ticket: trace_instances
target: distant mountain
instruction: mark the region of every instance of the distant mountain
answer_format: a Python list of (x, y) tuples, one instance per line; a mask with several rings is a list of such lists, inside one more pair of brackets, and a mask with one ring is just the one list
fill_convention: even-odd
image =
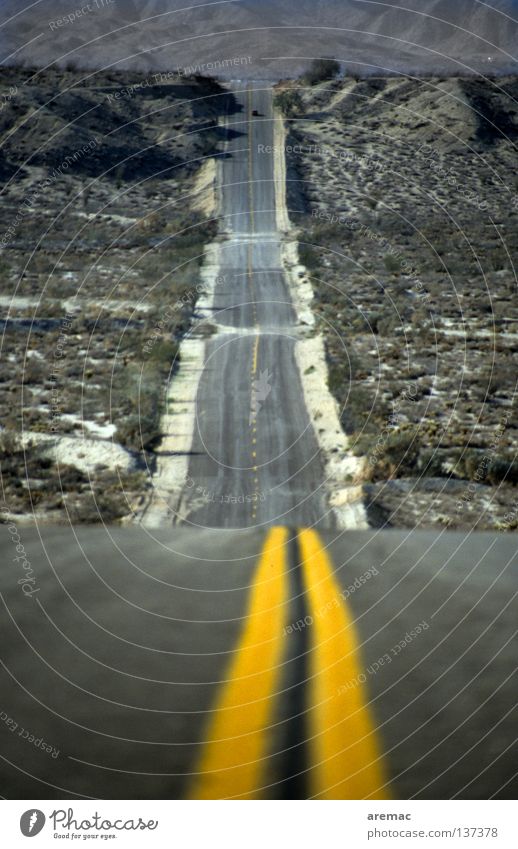
[(514, 0), (397, 0), (397, 5), (371, 0), (207, 0), (87, 0), (37, 0), (27, 7), (25, 0), (3, 0), (0, 12), (0, 61), (4, 63), (21, 62), (40, 65), (73, 63), (93, 68), (110, 66), (143, 70), (199, 67), (202, 72), (215, 71), (228, 78), (296, 76), (313, 57), (334, 55), (353, 70), (370, 72), (378, 70), (426, 71), (437, 70), (454, 73), (492, 69), (515, 71), (518, 40), (518, 3)]

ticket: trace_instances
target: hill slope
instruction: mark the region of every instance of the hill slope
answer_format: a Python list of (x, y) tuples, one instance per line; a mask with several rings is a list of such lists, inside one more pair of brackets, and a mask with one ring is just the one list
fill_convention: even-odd
[(189, 66), (249, 55), (251, 62), (238, 70), (232, 64), (222, 71), (227, 77), (275, 77), (300, 73), (311, 57), (334, 54), (359, 71), (373, 66), (387, 70), (439, 70), (458, 73), (465, 70), (495, 68), (513, 71), (518, 29), (517, 0), (499, 0), (491, 5), (472, 0), (401, 0), (396, 7), (372, 0), (233, 0), (219, 0), (203, 4), (189, 0), (149, 0), (138, 4), (133, 0), (94, 0), (82, 7), (87, 12), (73, 18), (75, 5), (57, 0), (34, 4), (21, 12), (18, 0), (6, 0), (3, 5), (0, 50), (4, 61), (21, 61), (39, 64), (77, 62), (83, 67), (104, 67), (109, 65), (140, 70)]

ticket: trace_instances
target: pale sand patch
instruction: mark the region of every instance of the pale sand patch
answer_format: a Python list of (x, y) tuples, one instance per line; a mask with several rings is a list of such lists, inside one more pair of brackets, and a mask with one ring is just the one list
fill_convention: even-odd
[(59, 465), (72, 465), (86, 474), (92, 474), (100, 464), (106, 466), (112, 471), (118, 469), (123, 473), (129, 473), (137, 470), (137, 463), (135, 455), (117, 443), (108, 440), (91, 438), (79, 435), (74, 437), (42, 433), (34, 431), (24, 431), (20, 438), (21, 445), (26, 449), (36, 445), (41, 446), (43, 456), (52, 460)]
[(297, 241), (293, 238), (281, 241), (281, 261), (286, 273), (290, 289), (291, 296), (299, 323), (312, 328), (315, 324), (315, 316), (312, 308), (313, 298), (313, 288), (308, 276), (306, 268), (299, 261)]
[(6, 307), (14, 310), (34, 308), (38, 307), (40, 312), (39, 318), (45, 317), (44, 310), (47, 305), (59, 305), (67, 312), (79, 312), (86, 309), (93, 309), (117, 311), (118, 310), (147, 312), (151, 309), (150, 305), (131, 300), (124, 300), (85, 298), (76, 297), (68, 299), (42, 297), (0, 296), (0, 307)]
[(192, 205), (192, 209), (202, 213), (208, 218), (213, 218), (216, 210), (216, 190), (215, 192), (217, 170), (216, 159), (210, 158), (203, 163), (196, 174), (194, 186)]
[(291, 228), (287, 207), (286, 190), (287, 192), (286, 177), (286, 158), (284, 153), (287, 134), (285, 124), (281, 114), (279, 110), (274, 109), (273, 135), (274, 159), (274, 179), (275, 191), (276, 223), (277, 229), (280, 234), (288, 233)]

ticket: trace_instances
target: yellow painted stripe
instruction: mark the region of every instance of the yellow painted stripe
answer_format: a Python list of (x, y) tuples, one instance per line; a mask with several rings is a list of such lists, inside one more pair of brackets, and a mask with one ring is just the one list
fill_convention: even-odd
[(248, 138), (249, 145), (248, 168), (248, 192), (249, 200), (250, 222), (251, 231), (253, 234), (255, 227), (254, 196), (253, 189), (253, 133), (252, 110), (252, 91), (249, 87), (248, 92), (248, 127), (249, 131)]
[(386, 782), (383, 760), (378, 742), (374, 723), (367, 705), (367, 693), (358, 678), (364, 671), (359, 658), (358, 645), (352, 618), (346, 602), (341, 598), (341, 589), (334, 576), (332, 564), (316, 532), (302, 529), (299, 534), (300, 551), (309, 613), (314, 620), (310, 629), (311, 647), (309, 662), (308, 722), (310, 761), (310, 795), (323, 799), (389, 799), (390, 794), (384, 786)]
[(257, 312), (255, 300), (253, 266), (252, 243), (248, 241), (247, 252), (247, 276), (249, 288), (249, 296), (252, 304), (253, 316), (253, 321), (255, 326), (258, 327), (257, 316)]
[(259, 340), (259, 336), (256, 336), (253, 349), (252, 364), (252, 371), (255, 376), (257, 369), (258, 362)]
[(276, 693), (280, 688), (280, 664), (282, 660), (284, 641), (283, 629), (286, 621), (288, 598), (288, 570), (285, 563), (288, 532), (286, 528), (274, 528), (269, 532), (264, 545), (251, 593), (245, 627), (229, 668), (226, 682), (219, 697), (198, 767), (199, 774), (195, 779), (189, 795), (190, 799), (221, 799), (236, 796), (245, 799), (260, 799), (259, 788), (265, 785), (270, 743), (269, 728), (274, 720), (274, 701)]
[(253, 286), (253, 260), (252, 243), (248, 241), (247, 248), (247, 268), (248, 280), (251, 290)]
[[(248, 92), (248, 139), (249, 143), (248, 164), (248, 200), (250, 216), (250, 231), (252, 235), (255, 230), (254, 187), (253, 162), (254, 164), (253, 145), (253, 132), (252, 109), (253, 104), (252, 91), (249, 87)], [(253, 315), (254, 325), (258, 326), (256, 305), (254, 297), (253, 274), (253, 247), (250, 241), (247, 248), (248, 266), (248, 278), (253, 306)]]

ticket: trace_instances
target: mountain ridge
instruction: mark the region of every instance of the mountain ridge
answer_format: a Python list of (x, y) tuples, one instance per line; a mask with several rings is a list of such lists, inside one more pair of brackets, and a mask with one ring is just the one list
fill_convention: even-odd
[[(491, 6), (478, 0), (401, 0), (396, 7), (377, 0), (269, 0), (215, 0), (209, 3), (191, 3), (187, 0), (148, 0), (138, 5), (132, 0), (92, 0), (83, 6), (62, 0), (48, 0), (20, 12), (18, 0), (5, 0), (0, 21), (0, 62), (44, 66), (54, 62), (61, 66), (71, 62), (86, 68), (114, 67), (141, 71), (198, 65), (236, 57), (251, 57), (245, 75), (250, 78), (294, 76), (301, 72), (313, 57), (332, 55), (359, 72), (421, 72), (462, 73), (492, 71), (511, 73), (516, 69), (515, 47), (518, 40), (518, 3), (513, 0), (500, 0)], [(221, 75), (232, 76), (232, 70)]]

